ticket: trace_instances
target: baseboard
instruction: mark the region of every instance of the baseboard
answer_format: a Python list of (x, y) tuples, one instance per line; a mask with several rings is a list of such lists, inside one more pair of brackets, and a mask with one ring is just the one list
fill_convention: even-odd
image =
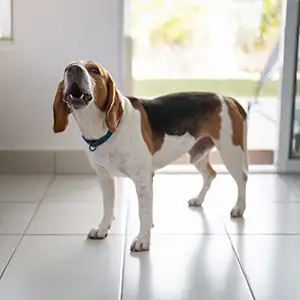
[[(45, 173), (58, 174), (94, 174), (93, 170), (90, 166), (88, 160), (84, 151), (76, 150), (65, 151), (0, 151), (0, 173), (10, 173), (17, 174), (30, 173), (41, 174)], [(172, 164), (160, 170), (159, 173), (197, 173), (194, 167), (188, 164), (188, 159), (184, 156), (177, 160)], [(250, 173), (254, 172), (265, 173), (272, 173), (276, 171), (273, 165), (259, 165), (261, 166), (251, 165), (250, 168)], [(221, 173), (226, 173), (227, 171), (224, 166), (216, 162), (215, 169)]]
[(21, 174), (25, 173), (46, 174), (50, 173), (53, 174), (94, 174), (94, 172), (90, 166), (87, 157), (83, 151), (0, 151), (0, 174)]
[(55, 173), (55, 152), (51, 151), (0, 151), (0, 173), (11, 173), (15, 174), (30, 173)]
[(60, 151), (55, 153), (55, 173), (58, 174), (92, 174), (96, 173), (94, 171), (91, 167), (89, 163), (88, 159), (84, 151)]

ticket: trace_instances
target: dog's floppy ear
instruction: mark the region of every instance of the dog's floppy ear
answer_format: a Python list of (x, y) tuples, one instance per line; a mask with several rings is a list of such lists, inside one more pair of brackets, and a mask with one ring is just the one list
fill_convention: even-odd
[(70, 110), (66, 103), (63, 101), (64, 85), (64, 80), (62, 80), (59, 84), (56, 93), (55, 98), (53, 104), (53, 117), (54, 121), (53, 126), (53, 131), (56, 133), (63, 132), (66, 128), (68, 124), (68, 115), (70, 114)]
[(123, 108), (121, 102), (120, 96), (118, 92), (115, 84), (114, 81), (109, 73), (107, 71), (107, 101), (105, 106), (106, 110), (106, 123), (108, 128), (111, 132), (115, 132), (120, 119), (123, 113)]

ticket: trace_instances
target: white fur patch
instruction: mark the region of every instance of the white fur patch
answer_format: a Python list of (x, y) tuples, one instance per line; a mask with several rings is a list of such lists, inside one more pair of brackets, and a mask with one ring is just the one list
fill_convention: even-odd
[(165, 135), (164, 141), (161, 149), (154, 154), (153, 159), (153, 170), (156, 170), (165, 166), (169, 164), (181, 156), (188, 152), (195, 143), (196, 141), (194, 137), (188, 133), (185, 134), (181, 136), (173, 136)]
[(98, 109), (95, 104), (92, 100), (87, 106), (81, 109), (77, 109), (72, 112), (73, 116), (77, 122), (79, 128), (82, 134), (88, 139), (98, 139), (106, 134), (106, 133), (108, 129), (105, 122), (105, 114)]

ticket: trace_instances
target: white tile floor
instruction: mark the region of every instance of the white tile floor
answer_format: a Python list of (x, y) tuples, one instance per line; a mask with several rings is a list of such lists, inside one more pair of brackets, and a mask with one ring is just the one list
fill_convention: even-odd
[(129, 181), (117, 179), (116, 217), (109, 236), (103, 241), (93, 241), (86, 239), (86, 233), (99, 222), (102, 212), (101, 199), (102, 195), (94, 176), (0, 176), (0, 300), (91, 300), (95, 299), (112, 300), (118, 299), (131, 300), (161, 299), (166, 300), (215, 300), (246, 300), (251, 299), (268, 300), (299, 299), (300, 287), (300, 177), (269, 175), (250, 175), (248, 190), (248, 208), (243, 220), (230, 220), (229, 212), (235, 201), (236, 191), (234, 181), (228, 175), (220, 175), (214, 183), (202, 209), (188, 208), (187, 200), (196, 194), (201, 186), (201, 179), (196, 175), (159, 175), (155, 178), (154, 227), (150, 252), (130, 254), (128, 246), (138, 229), (137, 206), (133, 185)]

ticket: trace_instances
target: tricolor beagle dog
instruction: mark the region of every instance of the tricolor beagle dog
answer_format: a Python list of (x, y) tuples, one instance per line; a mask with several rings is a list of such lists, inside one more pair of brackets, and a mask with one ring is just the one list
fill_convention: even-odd
[(153, 225), (153, 192), (152, 181), (155, 171), (167, 165), (184, 154), (189, 153), (191, 162), (203, 177), (203, 186), (198, 196), (189, 200), (189, 206), (201, 206), (216, 174), (209, 162), (209, 154), (214, 146), (218, 149), (225, 165), (236, 182), (238, 190), (238, 196), (237, 201), (231, 212), (231, 217), (242, 217), (246, 207), (245, 196), (248, 168), (248, 164), (246, 140), (246, 113), (240, 104), (234, 99), (213, 93), (203, 92), (186, 92), (169, 94), (150, 100), (124, 96), (117, 88), (112, 77), (104, 67), (93, 61), (78, 61), (71, 63), (66, 67), (63, 78), (58, 87), (53, 105), (54, 120), (53, 129), (55, 133), (64, 131), (67, 127), (69, 114), (73, 115), (81, 132), (86, 152), (90, 163), (97, 175), (103, 192), (104, 214), (99, 226), (89, 231), (89, 237), (93, 239), (102, 239), (106, 237), (113, 218), (114, 202), (114, 182), (113, 177), (122, 174), (132, 179), (135, 185), (138, 197), (140, 227), (138, 235), (133, 241), (131, 247), (131, 251), (144, 251), (149, 249), (151, 229)]

